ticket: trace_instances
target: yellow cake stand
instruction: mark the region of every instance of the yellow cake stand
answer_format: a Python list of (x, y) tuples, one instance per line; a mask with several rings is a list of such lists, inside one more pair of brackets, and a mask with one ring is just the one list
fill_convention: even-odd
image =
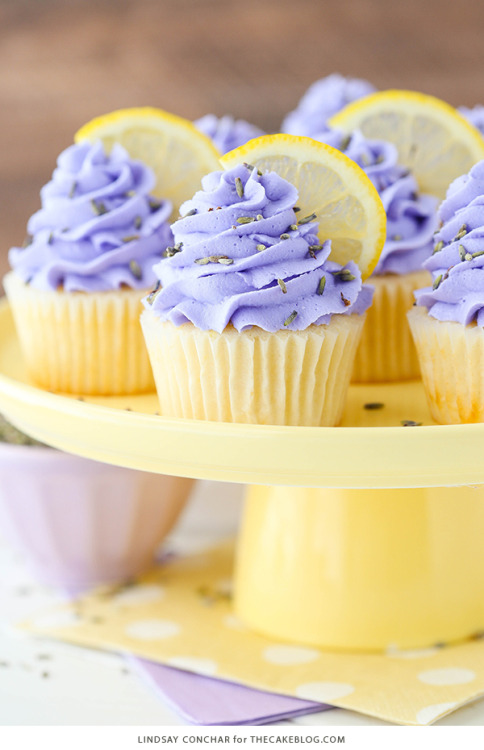
[[(484, 630), (484, 424), (441, 426), (432, 423), (420, 382), (351, 387), (341, 428), (254, 426), (159, 417), (156, 395), (103, 398), (56, 395), (34, 387), (28, 382), (7, 302), (0, 302), (0, 409), (18, 428), (55, 447), (101, 461), (164, 474), (246, 483), (250, 485), (237, 553), (235, 611), (250, 627), (271, 637), (335, 649), (368, 650), (423, 647), (465, 638)], [(422, 425), (402, 426), (408, 420)]]

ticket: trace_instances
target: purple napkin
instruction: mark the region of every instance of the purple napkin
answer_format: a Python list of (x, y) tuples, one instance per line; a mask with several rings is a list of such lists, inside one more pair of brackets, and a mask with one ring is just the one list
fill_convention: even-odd
[(128, 655), (127, 660), (132, 668), (155, 689), (172, 709), (188, 722), (203, 725), (258, 725), (295, 717), (328, 709), (333, 706), (253, 689), (237, 684), (176, 669)]

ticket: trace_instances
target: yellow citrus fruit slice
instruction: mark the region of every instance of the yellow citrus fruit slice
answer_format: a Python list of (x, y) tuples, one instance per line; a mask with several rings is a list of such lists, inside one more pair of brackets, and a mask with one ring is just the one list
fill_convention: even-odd
[(274, 171), (294, 185), (298, 190), (299, 217), (303, 218), (314, 213), (319, 224), (319, 237), (321, 241), (332, 239), (331, 259), (343, 265), (353, 259), (358, 265), (364, 279), (369, 276), (376, 265), (385, 241), (386, 231), (386, 215), (377, 191), (369, 179), (356, 163), (334, 148), (309, 138), (279, 134), (259, 137), (224, 155), (220, 161), (225, 169), (230, 169), (238, 164), (246, 162), (262, 171)]
[(144, 107), (123, 109), (95, 118), (79, 129), (74, 138), (76, 142), (86, 140), (94, 142), (100, 139), (108, 151), (115, 142), (119, 143), (127, 150), (131, 157), (142, 161), (154, 170), (157, 180), (156, 187), (153, 192), (156, 196), (170, 200), (174, 207), (173, 215), (177, 215), (180, 205), (200, 189), (201, 178), (209, 172), (220, 169), (219, 152), (208, 138), (197, 130), (190, 121), (156, 108)]
[(421, 191), (444, 199), (449, 183), (457, 177), (467, 172), (477, 162), (484, 158), (484, 140), (478, 130), (473, 126), (452, 106), (432, 96), (410, 91), (390, 90), (375, 93), (350, 104), (330, 119), (330, 126), (348, 132), (358, 129), (368, 138), (385, 140), (394, 143), (398, 151), (400, 163), (409, 168), (414, 175)]

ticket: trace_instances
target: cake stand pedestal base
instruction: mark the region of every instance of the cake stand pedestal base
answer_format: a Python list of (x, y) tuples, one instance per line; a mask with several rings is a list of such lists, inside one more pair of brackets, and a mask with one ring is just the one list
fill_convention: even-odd
[(235, 606), (237, 614), (250, 628), (277, 639), (335, 649), (376, 651), (427, 647), (476, 635), (484, 630), (484, 485), (474, 487), (356, 490), (252, 486), (248, 488), (243, 522), (238, 544), (235, 584)]

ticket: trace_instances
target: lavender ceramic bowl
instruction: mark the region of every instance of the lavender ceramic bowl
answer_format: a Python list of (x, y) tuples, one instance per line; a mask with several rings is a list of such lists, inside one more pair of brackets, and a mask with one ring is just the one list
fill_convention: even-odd
[(43, 583), (55, 586), (72, 593), (102, 583), (111, 583), (131, 578), (146, 569), (153, 563), (158, 546), (173, 526), (185, 505), (194, 480), (153, 474), (112, 466), (47, 448), (0, 443), (0, 533), (25, 554), (37, 579)]

